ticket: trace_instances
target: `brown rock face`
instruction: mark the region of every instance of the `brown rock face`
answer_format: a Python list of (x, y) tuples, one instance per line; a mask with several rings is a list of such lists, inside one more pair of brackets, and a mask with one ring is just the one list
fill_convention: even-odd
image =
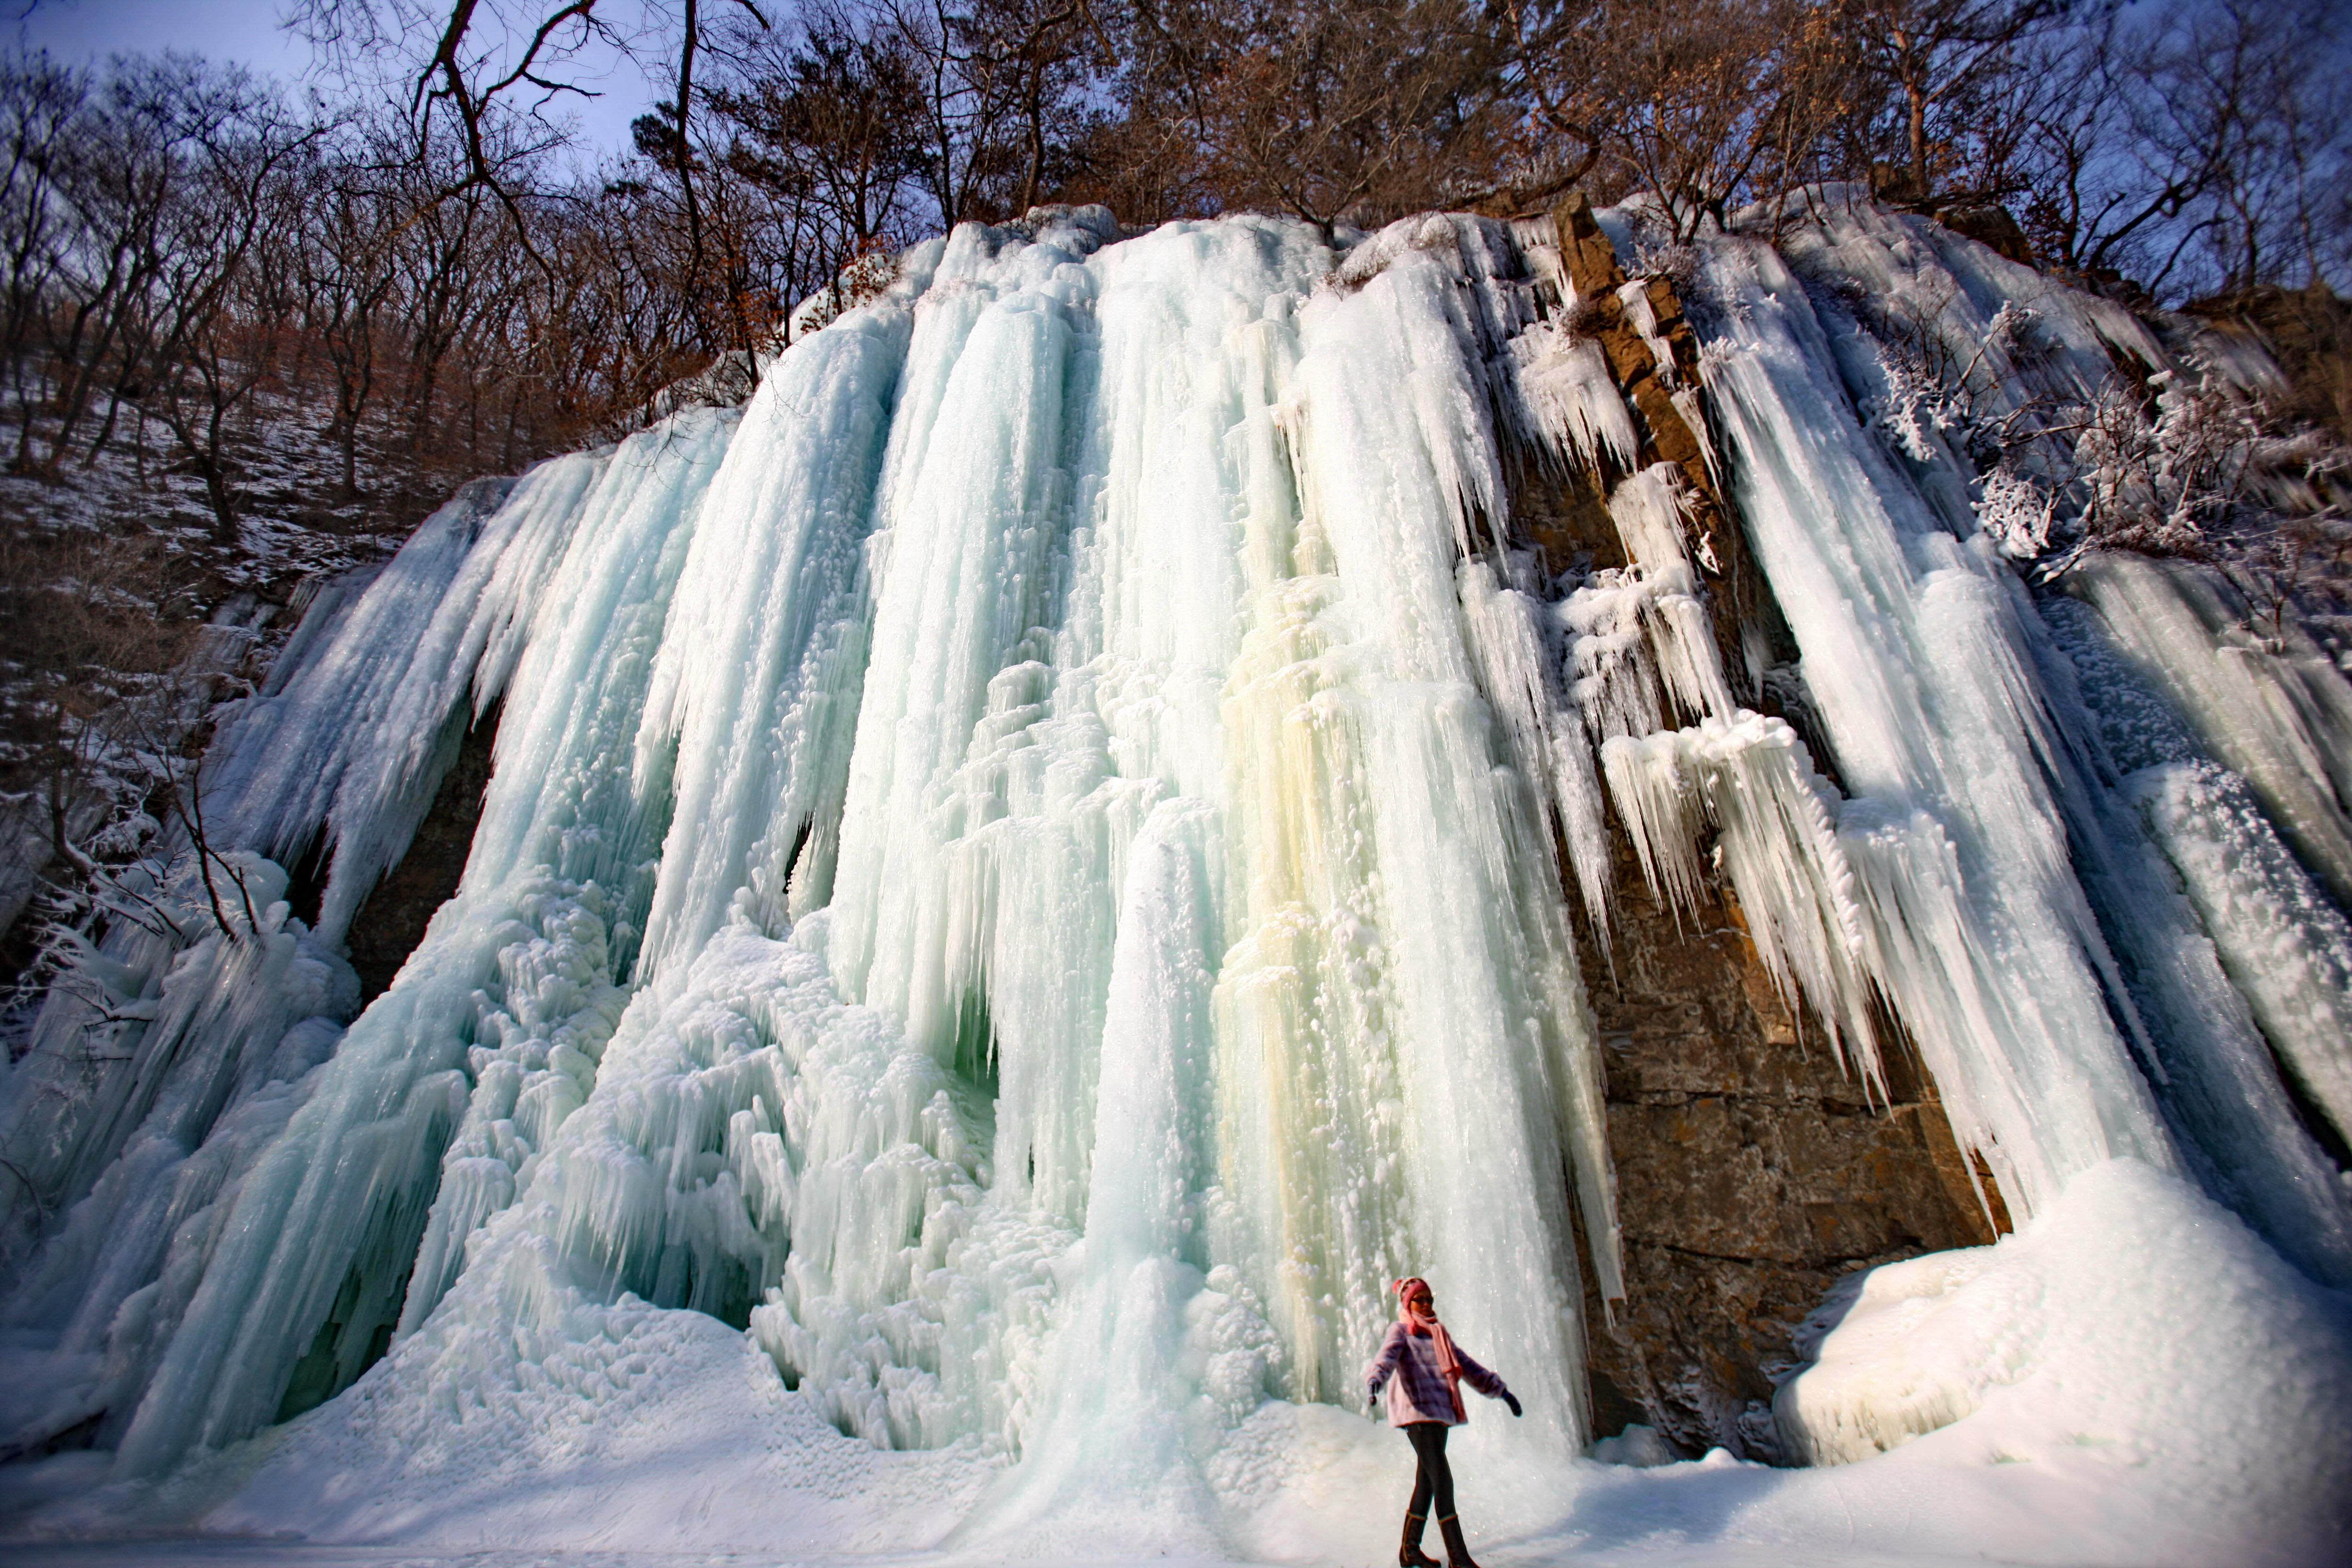
[(493, 751), (501, 709), (494, 708), (469, 729), (424, 819), (401, 860), (381, 880), (354, 914), (347, 938), (347, 952), (361, 980), (362, 1005), (382, 994), (419, 943), (434, 913), (456, 892), (465, 869), (491, 771)]
[[(1707, 582), (1713, 620), (1725, 669), (1737, 680), (1746, 663), (1749, 641), (1787, 641), (1783, 623), (1707, 468), (1706, 431), (1694, 428), (1661, 375), (1653, 350), (1630, 320), (1617, 292), (1628, 281), (1611, 243), (1580, 194), (1562, 204), (1553, 216), (1565, 270), (1580, 299), (1591, 301), (1593, 331), (1641, 435), (1640, 463), (1672, 462), (1688, 483), (1694, 499), (1691, 531), (1719, 564)], [(1670, 282), (1653, 278), (1643, 288), (1658, 334), (1672, 350), (1678, 383), (1688, 389), (1698, 386), (1699, 341)], [(1601, 510), (1598, 528), (1611, 537), (1606, 551), (1615, 552), (1614, 527)], [(1595, 555), (1596, 565), (1622, 563), (1605, 553)]]
[(2302, 290), (2266, 285), (2189, 304), (2185, 310), (2205, 320), (2218, 331), (2250, 334), (2272, 353), (2287, 377), (2289, 385), (2280, 411), (2287, 419), (2307, 421), (2352, 441), (2352, 303), (2337, 298), (2324, 281), (2315, 280)]
[[(2007, 1221), (1989, 1180), (1982, 1204), (1931, 1087), (1891, 1020), (1882, 1031), (1887, 1080), (1882, 1096), (1846, 1070), (1818, 1020), (1797, 1020), (1773, 985), (1726, 889), (1678, 919), (1648, 892), (1628, 840), (1612, 833), (1612, 929), (1606, 947), (1585, 927), (1579, 954), (1603, 1042), (1610, 1143), (1617, 1179), (1628, 1299), (1605, 1305), (1587, 1283), (1588, 1354), (1598, 1435), (1642, 1421), (1693, 1454), (1718, 1445), (1745, 1458), (1781, 1460), (1769, 1410), (1775, 1378), (1794, 1363), (1793, 1333), (1842, 1275), (1923, 1252), (1990, 1242)], [(1705, 449), (1616, 294), (1626, 279), (1606, 237), (1579, 197), (1555, 213), (1563, 266), (1642, 434), (1641, 463), (1673, 462), (1701, 498), (1691, 522), (1717, 563), (1706, 582), (1721, 662), (1738, 686), (1754, 648), (1784, 659), (1792, 652), (1769, 592), (1705, 464)], [(1624, 554), (1597, 495), (1528, 483), (1522, 511), (1529, 538), (1553, 566), (1622, 564)], [(1697, 342), (1668, 282), (1648, 279), (1647, 303), (1685, 387), (1696, 385)], [(1746, 700), (1776, 712), (1769, 689)]]
[(1801, 1029), (1772, 987), (1736, 910), (1719, 900), (1678, 921), (1651, 900), (1628, 854), (1618, 865), (1614, 970), (1586, 942), (1585, 978), (1601, 1028), (1611, 1146), (1618, 1181), (1628, 1296), (1610, 1315), (1589, 1299), (1590, 1355), (1597, 1432), (1640, 1420), (1694, 1452), (1719, 1445), (1744, 1458), (1780, 1460), (1769, 1414), (1774, 1380), (1794, 1363), (1792, 1334), (1842, 1274), (1923, 1253), (1994, 1239), (1932, 1089), (1899, 1048), (1889, 1051), (1887, 1097), (1882, 1101), (1844, 1068), (1814, 1020)]

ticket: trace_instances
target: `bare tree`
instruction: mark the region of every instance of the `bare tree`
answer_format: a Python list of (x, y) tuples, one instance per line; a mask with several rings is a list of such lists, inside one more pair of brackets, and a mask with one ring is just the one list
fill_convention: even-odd
[(234, 76), (220, 85), (220, 113), (197, 116), (189, 133), (190, 166), (183, 190), (153, 233), (154, 307), (133, 320), (126, 364), (144, 366), (149, 380), (139, 401), (162, 417), (205, 489), (221, 540), (234, 543), (237, 523), (226, 442), (229, 420), (274, 367), (277, 330), (290, 309), (289, 253), (303, 219), (297, 185), (285, 177), (290, 163), (325, 128), (293, 116)]
[(1124, 113), (1131, 125), (1172, 129), (1165, 142), (1191, 142), (1200, 181), (1219, 205), (1252, 206), (1299, 216), (1333, 234), (1339, 224), (1375, 222), (1491, 187), (1508, 114), (1500, 91), (1509, 37), (1498, 18), (1441, 0), (1350, 0), (1323, 6), (1285, 0), (1138, 0), (1129, 20)]
[(1772, 192), (1759, 185), (1759, 174), (1799, 171), (1815, 137), (1823, 17), (1807, 5), (1737, 0), (1630, 0), (1624, 4), (1592, 4), (1556, 17), (1540, 39), (1546, 50), (1519, 68), (1529, 79), (1543, 78), (1555, 106), (1543, 117), (1589, 132), (1596, 146), (1591, 177), (1601, 196), (1642, 195), (1671, 239), (1687, 239), (1706, 218), (1721, 219), (1732, 205)]
[(361, 431), (376, 392), (381, 321), (393, 299), (397, 280), (392, 255), (404, 219), (396, 184), (371, 166), (384, 163), (363, 147), (311, 157), (299, 174), (301, 204), (310, 220), (297, 227), (291, 248), (304, 326), (331, 371), (332, 405), (326, 433), (341, 451), (341, 487), (346, 499), (359, 495), (358, 452)]
[[(68, 142), (77, 133), (89, 96), (87, 79), (39, 54), (0, 61), (0, 266), (5, 266), (5, 296), (0, 302), (0, 351), (5, 353), (20, 432), (28, 440), (39, 382), (27, 360), (46, 335), (60, 263), (60, 232), (68, 220), (68, 205), (59, 187)], [(21, 464), (29, 449), (20, 444), (18, 458)]]
[(843, 15), (817, 18), (796, 43), (772, 33), (755, 41), (739, 58), (726, 84), (713, 87), (709, 99), (715, 119), (732, 134), (723, 160), (729, 174), (763, 197), (771, 226), (772, 275), (792, 293), (813, 289), (835, 277), (851, 258), (878, 245), (904, 241), (910, 184), (923, 171), (925, 124), (917, 109), (920, 68), (903, 35), (895, 28), (862, 26)]
[(2264, 282), (2341, 275), (2352, 230), (2346, 223), (2345, 194), (2352, 188), (2352, 138), (2330, 98), (2348, 46), (2344, 25), (2330, 7), (2314, 5), (2289, 12), (2237, 0), (2095, 14), (2081, 26), (2046, 36), (2030, 56), (2002, 116), (2019, 128), (2006, 184), (2022, 204), (2023, 221), (2042, 258), (2080, 278), (2114, 279), (2126, 271), (2157, 292), (2240, 291)]
[(1864, 79), (1878, 88), (1895, 127), (1895, 174), (1878, 183), (1886, 193), (1924, 205), (1967, 163), (1963, 150), (1970, 141), (2000, 128), (1983, 117), (1985, 88), (2013, 71), (2021, 52), (2036, 37), (2063, 22), (2077, 6), (2077, 0), (1840, 0), (1835, 11), (1836, 26), (1856, 52)]

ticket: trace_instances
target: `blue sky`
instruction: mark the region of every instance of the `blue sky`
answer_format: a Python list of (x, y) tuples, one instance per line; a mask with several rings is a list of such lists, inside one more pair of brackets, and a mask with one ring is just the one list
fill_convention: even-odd
[[(0, 0), (0, 40), (47, 49), (57, 58), (92, 64), (116, 52), (184, 51), (241, 63), (294, 84), (305, 80), (314, 66), (308, 45), (281, 27), (287, 0)], [(576, 110), (588, 142), (601, 151), (621, 151), (629, 144), (629, 123), (655, 97), (632, 62), (606, 52), (597, 58), (582, 60), (572, 75), (603, 95)], [(637, 8), (625, 2), (609, 8), (627, 14)]]

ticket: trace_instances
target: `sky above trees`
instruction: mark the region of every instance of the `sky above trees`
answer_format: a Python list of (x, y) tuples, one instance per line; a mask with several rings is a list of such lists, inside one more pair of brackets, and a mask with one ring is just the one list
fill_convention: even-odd
[[(285, 25), (289, 10), (286, 0), (0, 0), (0, 42), (48, 51), (63, 62), (96, 66), (116, 52), (184, 51), (238, 64), (292, 84), (311, 79), (316, 60), (310, 45)], [(655, 100), (636, 62), (614, 50), (598, 50), (571, 64), (570, 75), (598, 98), (569, 102), (563, 111), (575, 115), (584, 145), (599, 153), (621, 153), (631, 147), (631, 122), (648, 110)], [(634, 0), (604, 0), (604, 8), (625, 14), (643, 10)]]

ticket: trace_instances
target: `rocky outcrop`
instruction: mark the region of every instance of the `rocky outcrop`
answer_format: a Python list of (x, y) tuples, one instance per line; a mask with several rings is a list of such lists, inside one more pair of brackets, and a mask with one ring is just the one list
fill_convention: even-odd
[(382, 994), (418, 945), (433, 915), (457, 890), (467, 864), (490, 774), (500, 709), (495, 708), (469, 728), (433, 803), (403, 857), (374, 888), (354, 915), (346, 941), (347, 953), (361, 980), (362, 1005)]
[(1990, 1242), (1994, 1235), (1931, 1087), (1903, 1048), (1888, 1052), (1888, 1098), (1879, 1103), (1843, 1065), (1817, 1024), (1795, 1017), (1774, 990), (1734, 906), (1719, 897), (1679, 921), (1655, 905), (1626, 853), (1616, 868), (1617, 923), (1608, 956), (1585, 943), (1585, 978), (1601, 1028), (1610, 1140), (1618, 1182), (1628, 1297), (1611, 1312), (1588, 1300), (1595, 1431), (1605, 1434), (1641, 1421), (1693, 1452), (1719, 1445), (1744, 1458), (1780, 1460), (1769, 1408), (1777, 1379), (1794, 1366), (1793, 1334), (1842, 1275), (1928, 1251)]
[[(1629, 844), (1619, 832), (1612, 842), (1612, 928), (1605, 945), (1586, 928), (1579, 954), (1603, 1040), (1610, 1142), (1618, 1184), (1628, 1295), (1605, 1304), (1587, 1287), (1588, 1352), (1596, 1435), (1647, 1424), (1692, 1454), (1719, 1445), (1744, 1458), (1781, 1461), (1769, 1408), (1776, 1379), (1795, 1366), (1794, 1333), (1843, 1275), (1927, 1251), (1989, 1242), (2007, 1222), (1990, 1180), (1974, 1184), (1930, 1084), (1891, 1020), (1884, 1020), (1886, 1095), (1879, 1100), (1843, 1064), (1823, 1030), (1778, 994), (1725, 889), (1678, 919), (1649, 893)], [(1628, 279), (1588, 206), (1577, 197), (1554, 213), (1563, 269), (1578, 299), (1579, 330), (1598, 342), (1637, 422), (1640, 464), (1675, 463), (1696, 497), (1691, 527), (1704, 543), (1710, 613), (1726, 671), (1790, 663), (1795, 650), (1708, 467), (1706, 431), (1694, 427), (1698, 343), (1671, 282), (1654, 278), (1639, 283), (1649, 332), (1628, 311)], [(1552, 565), (1622, 563), (1613, 524), (1591, 487), (1528, 480), (1528, 535)], [(1766, 679), (1747, 700), (1811, 729), (1791, 685)], [(1675, 365), (1662, 369), (1650, 340), (1668, 344)]]
[(2323, 279), (2297, 290), (2269, 284), (2191, 303), (2184, 310), (2221, 332), (2250, 337), (2276, 361), (2288, 384), (2276, 411), (2288, 423), (2308, 423), (2352, 442), (2352, 304), (2336, 297)]

